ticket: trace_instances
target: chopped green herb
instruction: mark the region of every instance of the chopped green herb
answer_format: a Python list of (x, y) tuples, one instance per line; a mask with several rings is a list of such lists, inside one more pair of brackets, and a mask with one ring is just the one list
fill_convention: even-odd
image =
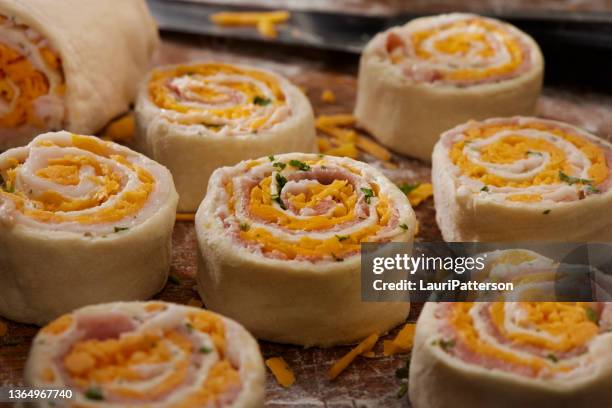
[(587, 318), (596, 324), (598, 324), (599, 321), (599, 317), (596, 311), (593, 309), (589, 307), (588, 306), (585, 310), (585, 311)]
[(276, 178), (275, 176), (278, 186), (278, 191), (280, 192), (283, 188), (287, 182), (287, 179), (279, 173), (276, 173)]
[(601, 190), (600, 190), (592, 185), (590, 184), (586, 187), (587, 189), (587, 193), (590, 194), (596, 194), (601, 193)]
[(550, 360), (554, 363), (557, 363), (558, 362), (558, 358), (553, 354), (551, 353), (546, 356), (546, 358)]
[(543, 211), (544, 216), (545, 215), (548, 215), (551, 211), (550, 209), (547, 209)]
[(274, 162), (275, 160), (275, 159), (274, 155), (269, 155), (268, 157), (271, 162)]
[(271, 99), (259, 96), (260, 95), (258, 95), (253, 98), (253, 103), (256, 105), (265, 106), (271, 103)]
[(349, 236), (345, 235), (343, 236), (339, 235), (335, 235), (338, 240), (339, 241), (343, 241), (349, 238)]
[(207, 354), (213, 351), (212, 350), (212, 349), (208, 347), (204, 346), (203, 346), (199, 348), (199, 352), (203, 354)]
[(402, 367), (395, 370), (395, 376), (400, 379), (408, 378), (409, 370), (409, 368), (407, 367)]
[(399, 186), (400, 190), (406, 194), (408, 194), (419, 187), (422, 184), (418, 182), (416, 183), (411, 183), (413, 184), (407, 183), (403, 184)]
[(116, 233), (128, 230), (130, 228), (126, 227), (114, 227), (114, 232)]
[(440, 339), (438, 342), (439, 346), (446, 351), (450, 349), (455, 346), (455, 341), (452, 339), (448, 340)]
[(280, 162), (275, 162), (272, 166), (280, 170), (281, 170), (285, 169), (286, 165), (286, 163)]
[(284, 210), (286, 210), (287, 209), (282, 200), (281, 199), (279, 194), (273, 194), (275, 195), (271, 195), (271, 199), (279, 204), (280, 207)]
[(566, 174), (562, 171), (559, 171), (559, 176), (560, 180), (569, 184), (569, 185), (578, 184), (591, 184), (593, 180), (579, 178), (570, 176)]
[(290, 165), (303, 171), (308, 171), (310, 170), (310, 166), (307, 164), (298, 160), (291, 160), (289, 163)]
[(85, 397), (88, 399), (98, 401), (104, 400), (104, 396), (101, 389), (100, 389), (96, 387), (91, 387), (85, 391)]
[(194, 328), (192, 324), (188, 322), (185, 325), (188, 331), (190, 332), (194, 330)]
[(370, 204), (370, 200), (374, 195), (373, 190), (371, 189), (365, 188), (361, 188), (361, 190), (365, 195), (365, 199), (366, 203)]
[(540, 152), (532, 151), (527, 151), (527, 155), (542, 156), (544, 155)]
[(408, 226), (404, 223), (403, 223), (399, 225), (399, 227), (405, 230), (408, 230)]
[(485, 185), (486, 186), (482, 187), (480, 191), (485, 192), (489, 192), (489, 187)]
[(400, 399), (405, 396), (408, 390), (408, 387), (406, 383), (402, 383), (396, 395), (397, 398)]
[(321, 153), (320, 154), (319, 152), (318, 157), (321, 158), (325, 157), (325, 155)]
[(245, 223), (240, 223), (239, 226), (240, 230), (245, 231), (245, 232), (249, 230), (250, 229), (250, 225), (249, 224), (244, 222)]
[(168, 280), (168, 282), (174, 284), (179, 285), (181, 282), (179, 278), (175, 275), (169, 275)]

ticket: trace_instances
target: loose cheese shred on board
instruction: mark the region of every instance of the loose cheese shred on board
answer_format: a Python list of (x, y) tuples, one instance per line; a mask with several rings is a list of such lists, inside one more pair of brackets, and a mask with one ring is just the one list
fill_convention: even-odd
[[(326, 143), (319, 141), (319, 150), (323, 153), (331, 155), (357, 158), (359, 150), (369, 154), (384, 162), (390, 162), (392, 156), (390, 151), (376, 142), (364, 136), (359, 135), (354, 129), (346, 128), (354, 126), (356, 122), (354, 117), (349, 114), (337, 114), (335, 115), (322, 115), (317, 118), (316, 125), (317, 130), (330, 136)], [(322, 97), (325, 101), (325, 90)]]
[(176, 220), (179, 221), (194, 221), (195, 219), (195, 213), (177, 213), (176, 216)]
[(287, 11), (272, 11), (270, 12), (222, 12), (213, 14), (209, 17), (212, 22), (218, 25), (227, 26), (255, 26), (262, 35), (269, 38), (276, 38), (277, 36), (276, 24), (286, 22), (290, 17), (290, 13)]
[(433, 188), (432, 184), (428, 183), (422, 183), (416, 188), (408, 193), (408, 198), (412, 206), (415, 207), (433, 195)]
[(0, 321), (0, 337), (1, 337), (7, 334), (8, 330), (6, 323)]
[(328, 375), (330, 380), (334, 379), (346, 369), (353, 361), (357, 356), (370, 352), (372, 350), (379, 338), (379, 336), (377, 333), (373, 333), (335, 363), (330, 369)]
[(390, 151), (381, 145), (368, 138), (361, 136), (357, 136), (356, 144), (358, 148), (362, 150), (383, 161), (390, 161), (392, 157)]
[(321, 97), (321, 98), (324, 102), (329, 103), (333, 103), (336, 101), (336, 97), (334, 93), (330, 89), (326, 89), (322, 92)]
[(118, 119), (114, 121), (107, 127), (102, 136), (104, 140), (112, 141), (117, 142), (127, 142), (133, 139), (135, 134), (135, 126), (134, 115), (131, 113), (125, 115)]
[(403, 353), (407, 353), (412, 349), (416, 326), (414, 323), (408, 323), (402, 328), (396, 337), (392, 340), (385, 340), (383, 343), (383, 354), (386, 356)]
[(266, 366), (270, 369), (274, 376), (277, 382), (282, 386), (286, 388), (290, 387), (294, 384), (295, 380), (295, 375), (290, 369), (285, 361), (282, 357), (273, 357), (265, 361)]

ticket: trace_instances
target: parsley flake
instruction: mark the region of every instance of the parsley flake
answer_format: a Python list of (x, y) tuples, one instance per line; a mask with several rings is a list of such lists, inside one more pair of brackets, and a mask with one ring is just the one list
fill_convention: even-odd
[(212, 349), (208, 347), (204, 346), (203, 346), (199, 348), (199, 352), (203, 354), (207, 354), (213, 351), (212, 350)]
[(239, 224), (239, 227), (241, 231), (245, 231), (245, 232), (249, 230), (250, 229), (250, 225), (248, 223), (244, 222)]
[(361, 188), (361, 190), (365, 195), (365, 200), (369, 205), (371, 197), (374, 197), (374, 194), (372, 189), (365, 188)]
[(130, 228), (126, 227), (114, 227), (114, 232), (116, 233), (128, 230)]
[(308, 171), (311, 169), (309, 165), (303, 162), (294, 159), (289, 162), (290, 165), (303, 171)]
[(482, 187), (480, 191), (485, 192), (489, 192), (489, 187), (485, 185), (486, 186)]
[(579, 178), (570, 176), (566, 174), (562, 171), (560, 169), (559, 174), (559, 179), (564, 182), (568, 183), (569, 185), (578, 184), (591, 184), (593, 180)]
[(408, 230), (408, 228), (407, 224), (403, 223), (399, 225), (399, 227), (405, 230)]
[(339, 241), (341, 242), (348, 239), (350, 237), (346, 235), (342, 236), (343, 235), (335, 235), (335, 236), (338, 240)]
[(409, 184), (411, 183), (406, 183), (398, 186), (401, 191), (405, 194), (408, 194), (418, 188), (421, 184), (422, 183), (416, 182), (416, 183)]
[(271, 99), (259, 96), (260, 95), (258, 95), (253, 98), (253, 104), (263, 106), (265, 106), (271, 103)]
[(405, 396), (408, 390), (407, 384), (406, 383), (402, 383), (396, 395), (397, 398), (400, 399)]
[(275, 162), (274, 164), (273, 162), (273, 167), (277, 168), (277, 169), (281, 170), (285, 169), (286, 165), (286, 163), (280, 162)]
[(599, 320), (599, 317), (596, 311), (593, 309), (589, 307), (588, 306), (585, 310), (586, 315), (589, 320), (596, 324), (598, 324)]
[(104, 396), (101, 389), (100, 389), (96, 387), (90, 387), (90, 388), (86, 390), (84, 394), (86, 398), (91, 400), (100, 401), (104, 400)]

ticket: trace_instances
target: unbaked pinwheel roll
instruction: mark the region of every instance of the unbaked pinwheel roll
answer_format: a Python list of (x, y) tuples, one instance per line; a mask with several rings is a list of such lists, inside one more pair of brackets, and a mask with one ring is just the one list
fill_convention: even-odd
[(606, 303), (513, 302), (475, 303), (426, 303), (418, 321), (410, 366), (409, 395), (414, 408), (438, 408), (455, 407), (459, 408), (520, 407), (530, 408), (549, 407), (566, 407), (581, 408), (610, 406), (612, 402), (610, 384), (612, 377), (612, 304)]
[(25, 147), (14, 148), (0, 154), (0, 315), (20, 322), (42, 324), (62, 314), (84, 305), (109, 301), (146, 299), (161, 289), (166, 282), (171, 260), (171, 240), (178, 198), (169, 171), (157, 163), (125, 147), (93, 137), (57, 132), (38, 136)]
[(149, 62), (158, 42), (157, 28), (144, 0), (0, 0), (0, 151), (27, 143), (35, 136), (49, 130), (67, 130), (82, 134), (93, 134), (102, 128), (110, 119), (127, 110), (137, 93), (140, 81), (147, 71)]
[(575, 242), (600, 241), (607, 242), (612, 240), (612, 178), (609, 169), (612, 165), (612, 145), (582, 130), (564, 123), (534, 118), (517, 117), (466, 123), (444, 133), (435, 148), (433, 156), (432, 173), (437, 222), (446, 241), (518, 241), (545, 240)]
[[(117, 302), (86, 307), (64, 315), (43, 328), (34, 339), (26, 366), (25, 380), (29, 386), (40, 388), (69, 388), (73, 390), (73, 400), (57, 400), (55, 406), (86, 407), (131, 407), (142, 406), (160, 408), (237, 407), (263, 407), (265, 371), (257, 342), (242, 326), (222, 316), (197, 308), (161, 302)], [(47, 406), (45, 401), (38, 406)]]
[(394, 27), (376, 36), (366, 47), (361, 57), (355, 113), (358, 123), (386, 145), (397, 151), (430, 162), (433, 148), (441, 132), (468, 120), (519, 115), (533, 115), (540, 90), (543, 74), (543, 58), (537, 44), (527, 35), (516, 28), (500, 21), (475, 15), (454, 13), (412, 20), (404, 26)]
[(360, 242), (412, 242), (416, 227), (415, 215), (405, 195), (375, 168), (352, 159), (310, 154), (292, 153), (244, 161), (233, 167), (219, 168), (211, 177), (207, 194), (196, 215), (195, 226), (201, 254), (198, 276), (198, 290), (207, 307), (234, 319), (245, 325), (256, 337), (272, 341), (310, 346), (328, 346), (360, 340), (375, 332), (385, 332), (406, 319), (411, 305), (407, 302), (363, 302), (361, 298), (360, 265)]
[(313, 113), (309, 101), (301, 91), (284, 78), (271, 72), (250, 67), (216, 63), (172, 66), (153, 70), (139, 96), (136, 111), (138, 133), (137, 140), (139, 149), (154, 159), (168, 167), (172, 173), (180, 196), (179, 210), (185, 212), (195, 212), (205, 195), (209, 177), (216, 168), (237, 163), (242, 160), (266, 155), (296, 151), (305, 152), (316, 152), (315, 132)]

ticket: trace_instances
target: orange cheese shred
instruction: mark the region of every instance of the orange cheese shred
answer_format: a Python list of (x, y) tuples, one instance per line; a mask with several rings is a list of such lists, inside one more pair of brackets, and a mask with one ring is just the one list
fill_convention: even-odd
[(266, 360), (265, 362), (266, 366), (270, 369), (276, 380), (280, 385), (286, 388), (290, 387), (294, 384), (295, 380), (295, 375), (290, 369), (285, 361), (282, 357), (274, 357)]
[(326, 102), (327, 103), (333, 103), (336, 101), (336, 97), (334, 93), (330, 89), (326, 89), (322, 92), (321, 97), (322, 101)]
[(371, 351), (380, 337), (377, 333), (374, 333), (365, 339), (354, 348), (341, 358), (331, 367), (328, 373), (328, 376), (330, 380), (334, 379), (346, 369), (354, 360), (358, 356)]
[(135, 135), (135, 122), (134, 115), (131, 113), (125, 115), (118, 119), (110, 123), (106, 129), (103, 133), (103, 139), (116, 142), (127, 142), (133, 139)]
[(255, 26), (261, 35), (268, 38), (276, 38), (277, 34), (276, 25), (288, 21), (290, 17), (290, 13), (288, 11), (278, 10), (280, 11), (262, 12), (221, 12), (210, 15), (209, 20), (216, 24), (223, 26)]
[(195, 213), (177, 213), (176, 216), (176, 220), (178, 221), (182, 221), (187, 222), (196, 220), (195, 219)]
[(408, 353), (412, 349), (416, 327), (416, 324), (412, 323), (409, 323), (404, 326), (393, 340), (385, 340), (383, 343), (383, 354), (386, 356), (403, 353)]
[(426, 200), (433, 195), (433, 188), (432, 184), (428, 183), (422, 183), (416, 188), (408, 193), (408, 198), (412, 206), (415, 207), (422, 203), (422, 202)]
[(387, 161), (391, 160), (392, 156), (389, 150), (372, 140), (368, 138), (361, 136), (357, 136), (356, 144), (359, 149), (383, 161)]

